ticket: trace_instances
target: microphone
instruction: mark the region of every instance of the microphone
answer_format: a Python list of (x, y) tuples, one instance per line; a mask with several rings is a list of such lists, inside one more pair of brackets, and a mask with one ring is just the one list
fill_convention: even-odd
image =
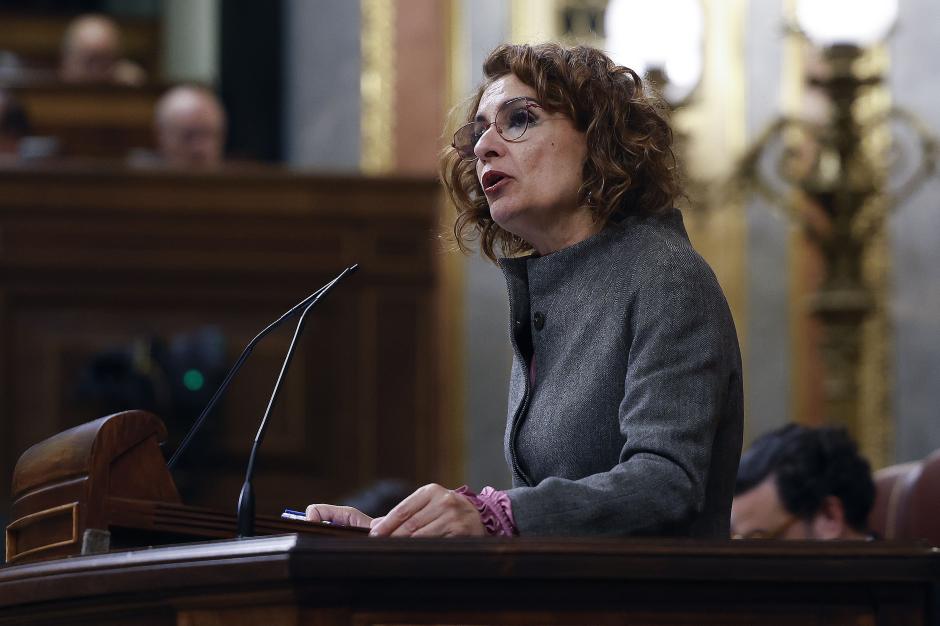
[(247, 359), (256, 345), (266, 336), (318, 298), (341, 277), (349, 272), (354, 272), (358, 267), (357, 263), (345, 270), (331, 282), (315, 291), (297, 304), (265, 328), (247, 344), (243, 351), (227, 374), (222, 382), (167, 463), (167, 467), (172, 470), (177, 462), (189, 445), (202, 426), (209, 414), (223, 395), (234, 376), (239, 370)]
[(278, 397), (281, 385), (294, 354), (298, 339), (303, 329), (308, 314), (319, 301), (324, 296), (339, 282), (349, 274), (354, 273), (358, 268), (358, 263), (347, 268), (315, 294), (312, 300), (306, 305), (297, 322), (293, 338), (290, 343), (272, 393), (255, 438), (251, 449), (244, 483), (240, 493), (237, 510), (237, 525), (239, 538), (254, 536), (255, 508), (255, 501), (252, 482), (257, 454), (265, 434), (269, 417)]

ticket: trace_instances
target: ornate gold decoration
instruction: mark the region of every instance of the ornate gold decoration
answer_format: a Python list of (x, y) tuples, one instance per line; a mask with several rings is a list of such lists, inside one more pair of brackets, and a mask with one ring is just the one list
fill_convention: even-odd
[(605, 43), (604, 22), (604, 15), (608, 0), (557, 0), (555, 18), (557, 22), (556, 28), (560, 38), (564, 43), (588, 45), (603, 48)]
[[(819, 50), (820, 59), (808, 73), (806, 84), (823, 95), (830, 113), (824, 122), (793, 116), (781, 117), (772, 124), (746, 154), (733, 181), (777, 204), (803, 229), (803, 233), (822, 260), (824, 275), (820, 285), (804, 304), (820, 326), (823, 363), (822, 400), (827, 421), (847, 427), (876, 468), (890, 462), (892, 429), (888, 411), (886, 284), (888, 258), (883, 227), (888, 214), (935, 169), (936, 142), (910, 114), (892, 108), (882, 81), (887, 61), (873, 58), (879, 51), (866, 51), (851, 45), (836, 45)], [(921, 162), (902, 184), (891, 190), (886, 161), (891, 139), (889, 124), (904, 125), (919, 137)], [(774, 160), (774, 168), (766, 167), (767, 160)]]
[(394, 165), (394, 122), (396, 106), (394, 88), (395, 80), (394, 28), (395, 6), (391, 0), (360, 0), (361, 16), (361, 75), (360, 82), (361, 104), (361, 138), (360, 165), (363, 172), (370, 174), (386, 173), (392, 170)]
[(535, 43), (547, 41), (558, 41), (567, 45), (584, 44), (604, 48), (604, 14), (608, 0), (513, 0), (511, 6), (511, 40), (517, 43)]
[[(809, 383), (814, 372), (811, 367), (817, 361), (811, 356), (815, 327), (813, 320), (805, 314), (805, 299), (809, 288), (816, 288), (807, 286), (807, 273), (817, 259), (802, 230), (792, 228), (788, 239), (789, 273), (787, 290), (789, 307), (788, 313), (790, 344), (790, 373), (791, 377), (790, 412), (791, 421), (804, 424), (813, 423), (813, 416), (810, 409), (814, 404)], [(794, 37), (786, 37), (783, 42), (783, 61), (781, 72), (782, 107), (786, 115), (797, 115), (803, 107), (806, 83), (804, 79), (805, 65), (803, 42)], [(790, 21), (796, 20), (796, 0), (784, 0), (784, 11)], [(788, 202), (799, 203), (803, 201), (799, 195), (791, 193)], [(785, 139), (790, 146), (796, 141), (792, 135)]]

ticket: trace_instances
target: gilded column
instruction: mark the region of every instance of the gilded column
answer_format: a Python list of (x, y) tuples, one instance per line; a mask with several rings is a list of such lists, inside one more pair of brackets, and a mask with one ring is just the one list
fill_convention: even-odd
[(393, 0), (361, 0), (361, 48), (362, 58), (361, 81), (361, 142), (360, 161), (362, 172), (369, 174), (389, 173), (394, 168), (394, 124), (396, 105), (394, 94), (395, 76), (394, 20), (395, 16), (395, 5)]

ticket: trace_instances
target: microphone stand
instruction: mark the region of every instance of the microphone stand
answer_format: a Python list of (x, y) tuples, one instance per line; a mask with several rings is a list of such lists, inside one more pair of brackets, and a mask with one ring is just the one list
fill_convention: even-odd
[(257, 455), (266, 431), (268, 420), (278, 397), (283, 380), (291, 362), (299, 337), (305, 324), (307, 315), (319, 301), (325, 295), (342, 279), (347, 275), (354, 272), (359, 268), (357, 263), (344, 271), (321, 289), (319, 293), (306, 305), (298, 320), (293, 337), (290, 343), (272, 393), (253, 443), (250, 454), (244, 483), (240, 493), (237, 510), (237, 520), (238, 536), (242, 538), (254, 536), (255, 508), (255, 500), (252, 482)]
[[(249, 342), (226, 376), (221, 384), (185, 436), (168, 462), (167, 467), (172, 470), (194, 437), (201, 428), (206, 419), (226, 390), (234, 376), (240, 369), (258, 343), (267, 335), (323, 294), (326, 289), (336, 282), (337, 278), (312, 293), (265, 328)], [(359, 268), (357, 263), (343, 271), (340, 276)]]

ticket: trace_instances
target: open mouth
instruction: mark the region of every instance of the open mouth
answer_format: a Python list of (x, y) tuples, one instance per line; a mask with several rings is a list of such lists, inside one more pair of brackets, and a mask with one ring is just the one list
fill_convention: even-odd
[(502, 182), (510, 178), (502, 172), (492, 170), (485, 173), (482, 177), (481, 183), (485, 191), (488, 191), (494, 188)]

